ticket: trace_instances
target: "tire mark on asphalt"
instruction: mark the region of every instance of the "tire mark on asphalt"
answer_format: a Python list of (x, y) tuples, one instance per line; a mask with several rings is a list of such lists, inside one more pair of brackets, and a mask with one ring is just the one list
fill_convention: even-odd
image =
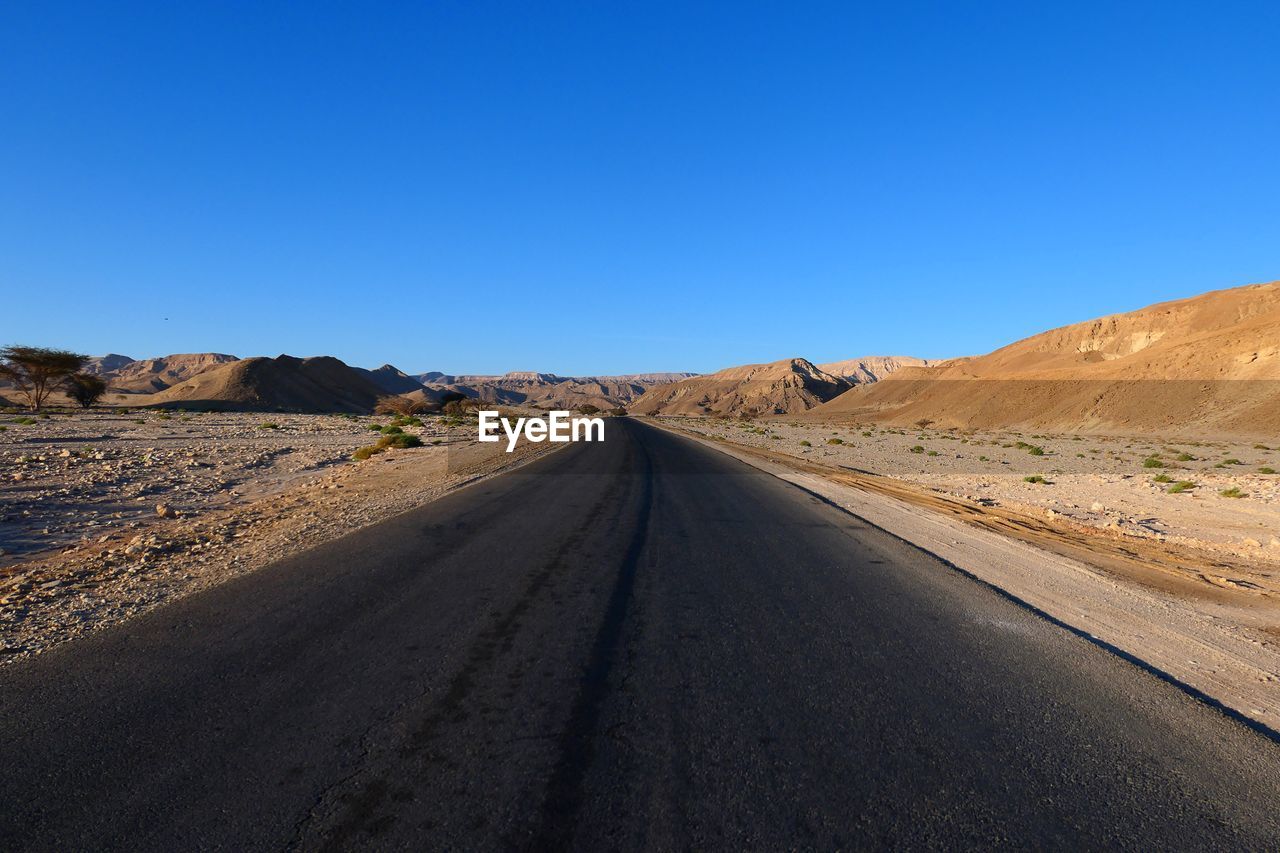
[[(455, 673), (425, 718), (395, 753), (396, 760), (404, 761), (427, 749), (436, 738), (442, 725), (458, 718), (479, 674), (510, 652), (522, 619), (557, 572), (566, 568), (565, 558), (587, 538), (591, 525), (585, 524), (563, 538), (550, 558), (526, 577), (526, 584), (513, 605), (485, 628), (467, 650), (462, 667)], [(395, 815), (382, 813), (383, 807), (396, 796), (392, 787), (368, 765), (371, 749), (366, 745), (357, 762), (359, 769), (335, 783), (320, 796), (318, 802), (331, 801), (327, 811), (343, 810), (335, 823), (320, 833), (324, 836), (320, 850), (345, 850), (357, 834), (375, 836), (395, 822)], [(380, 731), (405, 709), (424, 698), (425, 692), (408, 700), (367, 728), (360, 740), (367, 744), (375, 732)], [(298, 822), (291, 850), (309, 846), (304, 840), (307, 825), (318, 819), (323, 824), (325, 807), (318, 805)], [(609, 506), (625, 486), (625, 476), (617, 476), (604, 491), (596, 506)], [(440, 756), (428, 756), (433, 762)]]

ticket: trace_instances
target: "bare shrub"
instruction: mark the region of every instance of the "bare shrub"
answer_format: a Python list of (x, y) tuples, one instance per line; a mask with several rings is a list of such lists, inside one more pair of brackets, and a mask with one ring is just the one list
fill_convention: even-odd
[(94, 405), (105, 393), (107, 389), (107, 382), (100, 377), (92, 374), (80, 373), (74, 373), (66, 378), (63, 383), (63, 388), (72, 399), (83, 408), (88, 408)]
[(482, 404), (480, 400), (469, 398), (451, 400), (443, 405), (443, 412), (448, 415), (459, 417), (464, 416), (479, 409)]
[(379, 398), (374, 408), (375, 414), (409, 416), (434, 411), (438, 405), (432, 401), (424, 398), (416, 399), (406, 396), (393, 395)]

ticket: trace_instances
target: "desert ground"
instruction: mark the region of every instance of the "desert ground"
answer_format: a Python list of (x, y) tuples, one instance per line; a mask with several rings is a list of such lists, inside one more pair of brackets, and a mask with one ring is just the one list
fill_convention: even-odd
[[(257, 568), (275, 560), (420, 505), (466, 483), (497, 473), (550, 449), (554, 445), (525, 446), (508, 455), (496, 445), (476, 443), (474, 420), (427, 415), (395, 428), (391, 416), (363, 416), (119, 410), (0, 415), (0, 666)], [(375, 426), (418, 437), (423, 447), (391, 448), (362, 461), (352, 455), (385, 437)]]

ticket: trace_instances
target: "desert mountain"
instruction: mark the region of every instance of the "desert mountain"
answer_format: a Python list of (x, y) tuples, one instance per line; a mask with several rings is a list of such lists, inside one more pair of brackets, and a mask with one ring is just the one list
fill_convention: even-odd
[(1163, 434), (1280, 434), (1280, 282), (1223, 290), (1059, 328), (1019, 341), (984, 356), (952, 360), (935, 367), (904, 368), (878, 383), (853, 390), (809, 413), (811, 418), (909, 423), (926, 417), (942, 426), (985, 428), (1019, 427), (1063, 431), (1157, 432)]
[(221, 365), (236, 361), (236, 356), (217, 353), (194, 353), (190, 354), (174, 354), (158, 358), (137, 360), (115, 354), (94, 358), (86, 365), (87, 371), (101, 375), (108, 383), (110, 390), (114, 393), (135, 393), (148, 394), (158, 392)]
[(203, 372), (157, 393), (141, 397), (137, 402), (144, 405), (187, 406), (198, 408), (272, 411), (337, 412), (369, 412), (387, 392), (367, 375), (371, 372), (350, 367), (334, 357), (298, 358), (282, 354), (276, 358), (257, 357), (233, 361)]
[(422, 390), (422, 383), (389, 364), (385, 364), (374, 370), (369, 370), (361, 368), (353, 368), (365, 376), (386, 393), (397, 395), (405, 394)]
[(649, 373), (628, 374), (611, 376), (594, 377), (599, 380), (621, 381), (655, 385), (675, 382), (694, 377), (698, 374), (687, 372), (653, 372)]
[(911, 357), (897, 356), (869, 356), (862, 358), (819, 364), (818, 368), (827, 373), (847, 379), (857, 385), (874, 383), (903, 367), (926, 367), (936, 365), (940, 362)]
[(437, 371), (432, 371), (412, 376), (421, 384), (424, 385), (433, 383), (446, 384), (454, 381), (456, 377)]
[(604, 409), (625, 406), (650, 389), (692, 374), (639, 374), (623, 376), (563, 377), (554, 374), (524, 371), (513, 371), (500, 376), (482, 375), (453, 375), (436, 372), (420, 374), (416, 377), (430, 388), (445, 392), (451, 391), (488, 402), (509, 405), (528, 405), (543, 408), (573, 408), (588, 404)]
[(135, 362), (133, 358), (119, 354), (112, 353), (102, 356), (90, 357), (84, 367), (84, 372), (101, 376), (114, 373), (125, 366)]
[(693, 415), (713, 414), (740, 415), (792, 414), (810, 409), (849, 389), (852, 384), (849, 380), (829, 374), (803, 358), (792, 358), (770, 363), (739, 366), (661, 386), (649, 390), (628, 408), (636, 414)]

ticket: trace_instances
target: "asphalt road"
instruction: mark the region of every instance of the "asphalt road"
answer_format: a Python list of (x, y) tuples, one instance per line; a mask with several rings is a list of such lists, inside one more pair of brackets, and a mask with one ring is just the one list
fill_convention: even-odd
[(1010, 846), (1276, 849), (1280, 844), (1280, 746), (866, 523), (726, 456), (633, 420), (613, 420), (603, 444), (571, 446), (527, 467), (0, 672), (0, 849), (735, 849)]

